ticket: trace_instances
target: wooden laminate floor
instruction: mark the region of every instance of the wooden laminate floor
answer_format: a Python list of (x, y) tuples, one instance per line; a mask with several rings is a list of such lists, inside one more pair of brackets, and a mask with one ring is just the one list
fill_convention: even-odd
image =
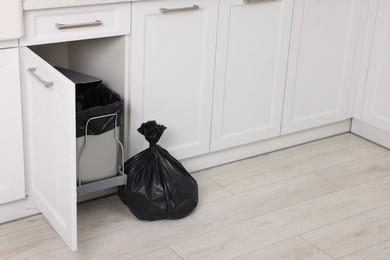
[(390, 259), (390, 151), (351, 134), (344, 134), (203, 171), (192, 174), (199, 183), (200, 202), (198, 208), (185, 219), (148, 222), (138, 221), (115, 195), (78, 205), (78, 228), (79, 250), (75, 253), (70, 251), (43, 217), (39, 215), (0, 225), (0, 259), (27, 259), (31, 260), (52, 259), (165, 259), (169, 260), (182, 259), (299, 259), (386, 260)]

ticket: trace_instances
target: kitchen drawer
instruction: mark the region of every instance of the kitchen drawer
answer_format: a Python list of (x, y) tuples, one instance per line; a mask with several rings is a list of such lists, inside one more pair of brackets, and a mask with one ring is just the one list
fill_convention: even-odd
[(24, 46), (49, 43), (69, 41), (79, 40), (129, 34), (131, 29), (131, 3), (120, 3), (113, 4), (79, 7), (64, 8), (40, 10), (29, 11), (25, 13), (25, 36), (20, 39), (20, 45)]

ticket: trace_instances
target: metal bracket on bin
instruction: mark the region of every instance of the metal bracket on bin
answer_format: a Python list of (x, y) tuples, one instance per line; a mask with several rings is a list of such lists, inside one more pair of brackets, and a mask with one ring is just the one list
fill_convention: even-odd
[[(117, 128), (118, 115), (115, 113), (111, 114), (108, 114), (100, 116), (92, 117), (87, 121), (85, 129), (84, 142), (81, 148), (80, 147), (80, 152), (78, 156), (78, 180), (77, 191), (78, 195), (81, 195), (101, 190), (118, 186), (125, 185), (127, 181), (127, 175), (124, 174), (124, 150), (123, 146), (118, 137)], [(121, 151), (121, 162), (122, 172), (119, 168), (117, 176), (100, 180), (85, 184), (82, 184), (82, 174), (80, 164), (81, 158), (84, 151), (87, 145), (88, 137), (87, 139), (88, 133), (88, 126), (90, 121), (100, 119), (107, 117), (115, 117), (115, 124), (114, 133), (116, 142), (119, 144)]]

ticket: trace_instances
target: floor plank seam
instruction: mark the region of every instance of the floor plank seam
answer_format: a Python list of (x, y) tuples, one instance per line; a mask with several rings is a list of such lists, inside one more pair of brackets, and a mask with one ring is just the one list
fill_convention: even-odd
[(117, 232), (128, 229), (144, 224), (145, 223), (142, 222), (132, 225), (124, 227), (119, 228), (121, 229), (112, 230), (106, 233), (97, 235), (92, 237), (87, 238), (80, 240), (78, 240), (78, 243), (97, 238)]
[[(378, 155), (387, 153), (387, 151), (383, 151), (379, 152), (364, 156), (350, 160), (340, 163), (331, 165), (333, 166), (329, 166), (311, 171), (310, 173), (315, 175), (342, 189), (344, 189), (359, 185), (365, 183), (367, 183), (365, 182), (361, 183), (344, 188), (336, 184), (329, 181), (329, 180), (322, 178), (324, 177), (319, 176), (316, 174), (317, 172), (326, 170), (348, 164), (364, 159), (367, 159), (371, 157), (378, 156)], [(374, 181), (372, 179), (366, 182)], [(389, 176), (384, 176), (384, 177), (388, 177)], [(384, 178), (383, 177), (379, 177), (382, 178)]]
[[(231, 191), (224, 186), (220, 184), (211, 178), (209, 177), (207, 177), (207, 179), (214, 183), (225, 190), (229, 192), (231, 196), (236, 195), (236, 194)], [(214, 201), (209, 201), (212, 202)], [(202, 205), (204, 205), (203, 203)]]
[[(220, 198), (214, 200), (199, 204), (198, 205), (197, 207), (211, 204), (211, 203), (215, 203), (225, 199), (230, 198), (236, 195), (234, 194), (224, 197)], [(195, 210), (197, 209), (196, 207)], [(192, 212), (191, 214), (193, 214)]]
[(314, 247), (325, 254), (326, 255), (330, 257), (332, 259), (336, 259), (330, 255), (325, 251), (320, 248), (316, 245), (312, 243), (312, 242), (306, 239), (300, 235), (297, 237), (299, 237)]
[(345, 188), (342, 189), (347, 189), (356, 187), (357, 186), (366, 184), (373, 181), (377, 181), (382, 179), (389, 178), (390, 176), (390, 175), (388, 175), (380, 177), (370, 180), (360, 183), (359, 183), (349, 186)]
[(175, 251), (169, 246), (166, 247), (171, 251), (177, 256), (181, 259), (185, 259)]
[[(92, 237), (87, 238), (82, 240), (78, 240), (78, 243), (86, 242), (86, 241), (94, 239), (101, 237), (117, 232), (125, 230), (136, 226), (139, 225), (143, 224), (143, 222), (139, 222), (141, 223), (134, 225), (123, 228), (116, 230), (107, 232), (103, 234), (102, 234)], [(28, 256), (27, 258), (35, 257), (44, 254), (49, 253), (49, 252), (64, 248), (66, 249), (68, 248), (65, 244), (65, 246), (60, 247), (46, 251), (38, 253), (38, 254)]]
[(279, 241), (275, 242), (264, 247), (259, 248), (246, 253), (235, 257), (233, 258), (229, 258), (233, 260), (235, 259), (239, 259), (241, 257), (252, 254), (252, 253), (262, 250), (264, 250), (271, 247), (276, 245), (280, 243), (282, 243), (291, 239), (298, 237), (299, 236), (296, 235), (289, 237), (285, 239), (283, 239)]
[[(239, 193), (235, 193), (227, 188), (225, 187), (227, 189), (235, 194), (240, 194), (270, 185), (285, 181), (286, 180), (294, 179), (295, 178), (304, 176), (308, 174), (313, 174), (327, 182), (332, 184), (341, 189), (344, 189), (352, 187), (372, 181), (382, 178), (388, 177), (389, 176), (385, 176), (370, 180), (347, 187), (344, 188), (320, 176), (315, 173), (317, 172), (329, 169), (347, 164), (349, 164), (359, 160), (366, 159), (383, 154), (388, 153), (388, 151), (382, 151), (380, 152), (369, 155), (361, 157), (338, 164), (335, 164), (331, 166), (318, 169), (299, 175), (285, 179), (259, 187), (256, 187), (252, 189), (247, 190), (244, 192)], [(271, 172), (275, 170), (275, 169), (268, 171), (260, 174), (266, 174)], [(225, 185), (227, 186), (234, 183), (233, 181), (232, 183)]]
[(66, 245), (64, 246), (62, 246), (52, 249), (42, 252), (28, 256), (24, 259), (27, 259), (28, 260), (28, 259), (39, 256), (39, 255), (46, 254), (50, 252), (64, 248), (69, 248)]
[[(0, 238), (7, 236), (11, 234), (15, 234), (15, 233), (24, 231), (32, 229), (46, 225), (48, 225), (48, 221), (47, 223), (44, 223), (40, 224), (25, 228), (21, 230), (15, 231), (5, 234), (0, 234)], [(8, 223), (12, 223), (10, 222), (5, 223), (1, 224), (0, 225), (6, 224), (5, 225)], [(13, 221), (11, 221), (14, 222), (19, 221), (17, 220)]]
[(359, 161), (363, 159), (369, 159), (371, 157), (375, 157), (381, 155), (385, 155), (385, 154), (390, 152), (390, 151), (388, 148), (387, 151), (383, 151), (375, 153), (368, 155), (367, 155), (357, 158), (347, 161), (337, 164), (323, 168), (312, 171), (313, 173), (329, 169), (338, 167), (355, 162), (355, 161)]
[(315, 169), (317, 170), (312, 171), (312, 173), (329, 169), (341, 166), (347, 164), (354, 163), (352, 162), (358, 161), (363, 159), (367, 159), (371, 157), (377, 156), (383, 154), (388, 153), (388, 151), (380, 151), (382, 152), (378, 152), (371, 154), (362, 156), (351, 160), (345, 161), (341, 163), (337, 163), (330, 166), (325, 167), (320, 169)]
[[(318, 171), (314, 171), (313, 173), (312, 171), (312, 174), (318, 177), (324, 181), (325, 181), (333, 185), (341, 190), (346, 189), (346, 188), (344, 188), (329, 180), (324, 178), (324, 177), (321, 176), (315, 173)], [(348, 188), (350, 187), (346, 187)]]
[[(349, 216), (345, 218), (340, 219), (331, 223), (329, 223), (325, 225), (317, 227), (311, 230), (309, 230), (305, 232), (300, 234), (299, 237), (300, 235), (303, 239), (303, 236), (307, 234), (320, 229), (328, 226), (333, 225), (339, 222), (345, 221), (352, 218), (368, 213), (368, 212), (377, 210), (382, 208), (387, 207), (390, 205), (390, 203), (387, 203), (387, 204), (376, 207), (354, 215)], [(380, 243), (384, 242), (382, 241), (383, 242), (378, 242)]]
[[(338, 164), (336, 164), (322, 168), (318, 169), (292, 177), (287, 178), (276, 182), (270, 183), (266, 185), (246, 190), (244, 192), (236, 193), (226, 187), (237, 182), (234, 182), (228, 183), (224, 185), (219, 184), (216, 180), (214, 180), (212, 176), (207, 178), (220, 185), (226, 189), (230, 192), (236, 195), (238, 194), (242, 194), (246, 192), (252, 191), (256, 189), (265, 187), (274, 184), (295, 178), (307, 175), (308, 174), (314, 174), (319, 177), (341, 189), (345, 189), (315, 174), (315, 172), (321, 171), (336, 167), (341, 166), (345, 164), (352, 163), (359, 160), (366, 159), (372, 156), (375, 156), (386, 153), (388, 151), (383, 151), (376, 153), (346, 161)], [(253, 177), (260, 176), (266, 174), (268, 174), (278, 169), (276, 166), (275, 168), (265, 172), (259, 173), (261, 174), (250, 176)]]
[[(388, 241), (390, 241), (390, 239), (389, 239), (382, 241), (372, 245), (362, 248), (358, 250), (345, 255), (337, 258), (335, 259), (341, 259), (357, 253), (365, 250), (371, 247), (373, 247), (382, 243), (384, 243)], [(387, 246), (386, 248), (388, 248)]]
[[(244, 194), (250, 192), (252, 192), (256, 190), (265, 188), (269, 186), (279, 184), (283, 182), (292, 180), (297, 178), (301, 178), (307, 175), (314, 175), (312, 172), (308, 172), (310, 173), (305, 173), (301, 175), (291, 177), (281, 180), (274, 182), (261, 186), (250, 189), (248, 189), (244, 191), (239, 193), (235, 193), (227, 188), (225, 187), (228, 190), (235, 195), (239, 195)], [(328, 184), (329, 183), (335, 186), (335, 188), (339, 188), (339, 190), (336, 190), (327, 194), (326, 195), (344, 189), (334, 184), (326, 180), (325, 180)], [(320, 178), (324, 180), (321, 176)], [(315, 175), (317, 177), (318, 177), (320, 176)]]
[[(199, 204), (198, 205), (197, 207), (211, 204), (211, 203), (215, 203), (222, 200), (235, 196), (237, 194), (231, 194), (231, 195), (224, 197), (219, 198), (214, 200)], [(229, 192), (231, 193), (230, 190)], [(197, 209), (196, 207), (195, 210)]]
[[(283, 210), (292, 207), (296, 206), (300, 204), (305, 203), (312, 200), (320, 198), (339, 191), (340, 190), (335, 190), (337, 191), (329, 192), (330, 193), (320, 195), (312, 198), (288, 205), (288, 206), (273, 210), (254, 216), (231, 223), (228, 225), (211, 230), (204, 233), (199, 234), (172, 244), (169, 246), (171, 246), (190, 240), (216, 231), (221, 230), (230, 226), (233, 226), (243, 222), (249, 221), (256, 218)], [(295, 237), (295, 234), (294, 236), (291, 237)]]
[(181, 259), (184, 259), (178, 255), (176, 254), (178, 253), (174, 252), (171, 248), (168, 247), (170, 246), (163, 246), (163, 247), (149, 251), (138, 255), (133, 256), (129, 258), (126, 258), (126, 260), (130, 260), (138, 258), (151, 253), (161, 250), (165, 248), (169, 248), (167, 249), (171, 251)]

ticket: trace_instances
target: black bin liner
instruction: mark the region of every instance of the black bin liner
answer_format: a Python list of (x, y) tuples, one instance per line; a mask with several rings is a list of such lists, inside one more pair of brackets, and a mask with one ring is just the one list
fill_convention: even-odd
[[(75, 83), (76, 89), (76, 138), (81, 137), (85, 135), (85, 131), (86, 123), (90, 118), (110, 114), (117, 114), (118, 117), (117, 122), (117, 126), (121, 126), (121, 119), (123, 111), (123, 101), (119, 95), (103, 84), (101, 79), (91, 76), (70, 70), (58, 67), (55, 68), (68, 78)], [(98, 135), (109, 131), (115, 128), (115, 116), (107, 117), (90, 121), (88, 125), (88, 135)]]
[[(114, 113), (118, 115), (117, 126), (121, 126), (121, 118), (123, 110), (123, 101), (120, 96), (100, 82), (100, 84), (87, 84), (76, 88), (76, 136), (80, 137), (85, 135), (85, 131), (86, 123), (90, 118)], [(90, 121), (88, 125), (88, 135), (98, 135), (111, 130), (115, 128), (115, 116), (107, 117)]]
[(145, 136), (150, 145), (150, 147), (126, 161), (124, 171), (128, 176), (127, 185), (119, 188), (118, 194), (121, 199), (138, 219), (145, 220), (174, 219), (182, 218), (188, 215), (196, 208), (198, 201), (198, 188), (197, 183), (194, 178), (190, 175), (180, 162), (170, 155), (167, 151), (157, 144), (166, 127), (162, 125), (158, 125), (155, 121), (149, 121), (142, 124), (138, 132)]

